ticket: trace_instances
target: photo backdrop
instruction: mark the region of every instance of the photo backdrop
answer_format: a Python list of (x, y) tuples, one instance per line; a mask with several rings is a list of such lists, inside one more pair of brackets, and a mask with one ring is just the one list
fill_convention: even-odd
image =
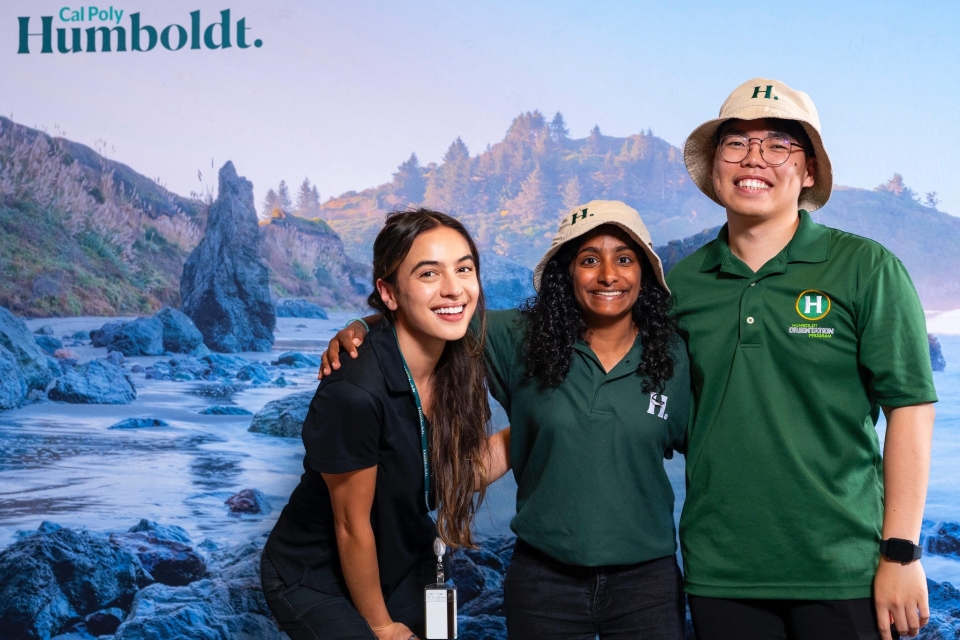
[[(315, 387), (318, 356), (336, 330), (365, 310), (373, 240), (389, 210), (424, 204), (462, 219), (480, 245), (483, 283), (491, 308), (511, 308), (533, 293), (531, 269), (545, 251), (564, 211), (591, 199), (621, 199), (641, 212), (667, 268), (715, 236), (725, 214), (690, 183), (680, 149), (687, 132), (714, 115), (731, 89), (752, 76), (775, 77), (810, 94), (818, 107), (838, 186), (815, 220), (882, 242), (905, 263), (925, 305), (939, 403), (923, 540), (933, 613), (925, 638), (960, 633), (960, 470), (960, 170), (950, 161), (960, 141), (960, 77), (933, 70), (960, 53), (960, 9), (949, 3), (929, 3), (904, 16), (895, 5), (878, 4), (869, 15), (823, 3), (790, 10), (642, 3), (481, 3), (453, 7), (422, 3), (184, 2), (68, 5), (17, 0), (0, 7), (0, 532), (0, 638), (281, 637), (259, 593), (258, 552), (303, 469), (299, 429)], [(505, 638), (501, 581), (511, 553), (515, 484), (510, 474), (491, 488), (476, 525), (483, 549), (458, 557), (454, 577), (461, 591), (461, 638)], [(666, 463), (681, 510), (684, 493), (682, 458)], [(508, 423), (497, 406), (493, 429)]]

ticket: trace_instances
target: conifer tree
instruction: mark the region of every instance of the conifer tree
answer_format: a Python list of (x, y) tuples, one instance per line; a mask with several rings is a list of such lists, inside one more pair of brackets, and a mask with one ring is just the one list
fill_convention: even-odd
[(267, 219), (272, 218), (275, 211), (280, 208), (279, 202), (279, 198), (276, 192), (271, 187), (266, 194), (263, 203), (262, 216)]
[(412, 153), (409, 159), (399, 165), (397, 171), (393, 175), (393, 183), (391, 187), (392, 192), (405, 204), (411, 205), (418, 204), (423, 201), (427, 184), (415, 153)]
[(459, 136), (450, 146), (444, 156), (442, 165), (432, 173), (428, 182), (424, 200), (432, 207), (442, 212), (457, 215), (471, 209), (470, 187), (471, 167), (471, 161), (468, 148)]
[(569, 130), (567, 127), (561, 112), (558, 110), (549, 125), (550, 134), (553, 140), (559, 143), (562, 143), (569, 139)]
[(565, 184), (561, 195), (561, 199), (563, 204), (564, 210), (569, 210), (577, 206), (582, 203), (581, 198), (581, 188), (579, 178), (573, 175)]
[(507, 208), (513, 220), (525, 225), (535, 224), (542, 216), (546, 208), (547, 202), (544, 190), (544, 177), (541, 169), (538, 165), (523, 181), (518, 195), (512, 200), (507, 203)]
[(311, 185), (308, 179), (305, 178), (298, 191), (296, 209), (296, 215), (303, 217), (310, 218), (319, 217), (320, 210), (319, 195), (315, 185)]
[(278, 186), (277, 194), (278, 200), (278, 206), (285, 214), (291, 212), (292, 208), (292, 203), (288, 187), (285, 181), (282, 179)]

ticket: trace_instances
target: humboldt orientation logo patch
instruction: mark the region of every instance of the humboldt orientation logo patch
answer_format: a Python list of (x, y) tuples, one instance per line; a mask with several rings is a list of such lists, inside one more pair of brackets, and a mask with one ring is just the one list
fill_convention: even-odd
[(824, 293), (817, 290), (805, 290), (798, 296), (795, 307), (798, 315), (805, 320), (810, 321), (817, 321), (827, 316), (831, 309), (831, 299)]

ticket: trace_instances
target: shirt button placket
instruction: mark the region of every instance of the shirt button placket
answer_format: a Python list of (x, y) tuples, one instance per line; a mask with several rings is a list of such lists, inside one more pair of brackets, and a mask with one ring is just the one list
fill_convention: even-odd
[(760, 321), (761, 317), (762, 287), (757, 287), (758, 281), (748, 283), (744, 288), (741, 297), (741, 314), (740, 341), (741, 345), (759, 345), (761, 341)]

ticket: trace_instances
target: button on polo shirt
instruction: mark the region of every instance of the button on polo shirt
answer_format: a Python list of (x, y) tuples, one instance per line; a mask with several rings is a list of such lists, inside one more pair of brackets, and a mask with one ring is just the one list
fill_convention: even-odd
[(642, 351), (640, 338), (618, 364), (607, 373), (589, 346), (581, 341), (574, 346), (569, 374), (559, 387), (551, 389), (525, 375), (524, 319), (518, 310), (487, 312), (486, 357), (492, 393), (508, 413), (511, 426), (511, 461), (517, 484), (517, 513), (510, 526), (521, 539), (563, 563), (584, 566), (630, 564), (668, 556), (676, 552), (673, 512), (674, 495), (662, 462), (675, 449), (683, 451), (690, 392), (686, 351), (679, 339), (674, 350), (675, 373), (660, 395), (642, 392), (643, 379), (636, 371)]
[(718, 238), (676, 265), (667, 278), (675, 299), (680, 329), (688, 344), (695, 411), (688, 431), (687, 492), (680, 529), (688, 593), (707, 597), (754, 598), (842, 599), (869, 597), (876, 568), (883, 512), (882, 461), (875, 425), (881, 406), (898, 407), (936, 401), (922, 308), (908, 273), (894, 255), (875, 242), (815, 223), (801, 210), (799, 227), (787, 247), (755, 273), (729, 250), (726, 226)]

